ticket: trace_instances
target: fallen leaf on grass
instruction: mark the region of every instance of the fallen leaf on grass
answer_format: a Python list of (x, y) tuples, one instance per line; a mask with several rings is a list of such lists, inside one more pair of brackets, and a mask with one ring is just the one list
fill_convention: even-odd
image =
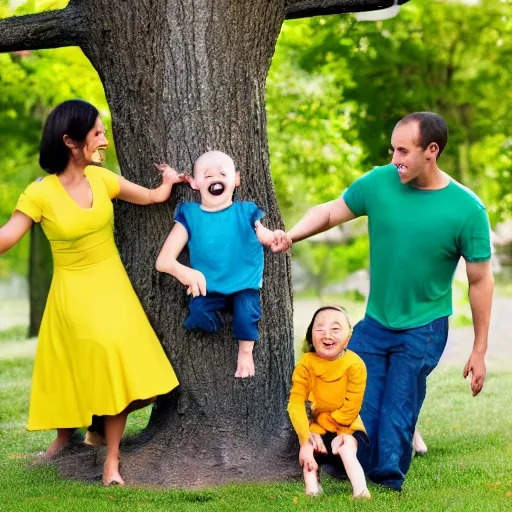
[(26, 458), (26, 455), (24, 454), (9, 454), (8, 457), (8, 459), (14, 460), (17, 459), (22, 459)]
[(498, 482), (487, 484), (488, 489), (489, 488), (493, 488), (497, 487), (501, 485), (501, 483), (499, 480)]
[(297, 498), (299, 497), (295, 496), (292, 501), (294, 505), (295, 504), (298, 504), (299, 499)]
[(505, 493), (505, 496), (508, 497), (512, 497), (512, 491), (509, 491)]

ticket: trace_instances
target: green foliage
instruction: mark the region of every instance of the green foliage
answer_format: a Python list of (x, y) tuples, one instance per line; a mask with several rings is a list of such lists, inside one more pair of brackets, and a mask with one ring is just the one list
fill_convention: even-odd
[(403, 6), (400, 15), (393, 19), (374, 23), (359, 23), (351, 16), (336, 17), (332, 16), (308, 19), (307, 43), (301, 47), (297, 59), (303, 72), (328, 78), (331, 88), (325, 104), (352, 105), (348, 122), (358, 135), (358, 142), (363, 147), (362, 164), (366, 170), (389, 161), (390, 136), (397, 121), (409, 112), (427, 110), (438, 112), (446, 119), (450, 130), (450, 141), (440, 161), (444, 170), (486, 199), (494, 222), (511, 209), (508, 182), (509, 160), (501, 155), (510, 147), (510, 140), (506, 140), (503, 134), (508, 134), (512, 118), (512, 94), (510, 90), (512, 75), (512, 24), (510, 0), (482, 0), (481, 5), (469, 5), (459, 2), (416, 0)]
[(367, 236), (360, 236), (345, 244), (336, 244), (318, 243), (310, 241), (305, 241), (293, 247), (293, 256), (298, 258), (304, 270), (306, 270), (309, 277), (309, 281), (308, 285), (318, 296), (322, 297), (324, 289), (329, 283), (338, 282), (342, 280), (351, 273), (368, 266), (369, 254), (369, 241)]
[[(44, 174), (38, 164), (39, 144), (43, 123), (50, 111), (58, 104), (68, 99), (81, 98), (91, 102), (99, 109), (106, 124), (110, 124), (110, 115), (101, 83), (97, 74), (81, 51), (75, 47), (58, 49), (6, 54), (0, 54), (0, 153), (2, 157), (0, 164), (0, 225), (4, 224), (11, 215), (20, 194), (33, 179)], [(25, 275), (28, 266), (29, 236), (0, 259), (0, 275), (5, 275), (12, 270)], [(41, 11), (50, 8), (60, 8), (66, 5), (67, 1), (50, 1), (42, 2), (30, 1), (21, 5), (16, 11), (12, 11), (7, 2), (0, 2), (0, 18)], [(115, 151), (109, 151), (111, 169), (116, 170)]]

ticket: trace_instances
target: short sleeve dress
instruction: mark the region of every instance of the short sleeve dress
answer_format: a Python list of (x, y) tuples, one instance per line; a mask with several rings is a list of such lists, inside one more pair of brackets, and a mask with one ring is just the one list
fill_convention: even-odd
[(145, 399), (170, 392), (178, 385), (176, 376), (141, 306), (120, 259), (113, 237), (113, 207), (111, 199), (119, 193), (119, 177), (115, 174), (98, 166), (86, 166), (84, 173), (92, 189), (93, 203), (90, 209), (82, 208), (72, 199), (56, 175), (52, 174), (30, 184), (20, 198), (15, 208), (40, 223), (50, 243), (54, 262), (54, 273), (40, 329), (33, 374), (28, 426), (29, 430), (81, 427), (91, 425), (93, 415), (116, 415), (122, 411), (134, 400)]

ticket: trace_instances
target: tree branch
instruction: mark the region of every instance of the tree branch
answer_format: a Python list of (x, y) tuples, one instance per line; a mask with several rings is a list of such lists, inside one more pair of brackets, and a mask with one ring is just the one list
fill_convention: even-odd
[(10, 17), (0, 21), (0, 53), (5, 52), (53, 48), (85, 44), (87, 32), (83, 14), (79, 6), (72, 0), (65, 9), (45, 12), (38, 14)]
[[(338, 14), (356, 12), (378, 10), (390, 7), (394, 4), (394, 0), (285, 0), (286, 15), (286, 19), (302, 18), (323, 15)], [(399, 5), (406, 3), (409, 0), (398, 0)]]

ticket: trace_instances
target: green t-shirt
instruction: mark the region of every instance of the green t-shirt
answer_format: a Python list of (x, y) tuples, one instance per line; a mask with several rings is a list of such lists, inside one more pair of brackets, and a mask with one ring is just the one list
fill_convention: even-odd
[(473, 192), (453, 180), (445, 188), (437, 190), (420, 190), (408, 184), (402, 184), (395, 166), (391, 164), (374, 169), (357, 180), (342, 195), (349, 209), (357, 216), (367, 215), (369, 222), (370, 254), (370, 294), (367, 309), (368, 315), (390, 329), (402, 329), (423, 326), (438, 318), (452, 314), (452, 281), (457, 264), (461, 256), (469, 262), (480, 262), (489, 260), (491, 256), (489, 220), (483, 204)]

